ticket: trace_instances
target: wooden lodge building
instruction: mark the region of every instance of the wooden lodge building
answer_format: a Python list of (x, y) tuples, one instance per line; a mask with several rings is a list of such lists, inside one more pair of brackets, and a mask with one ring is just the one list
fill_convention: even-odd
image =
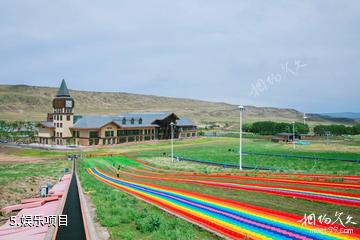
[(75, 104), (74, 100), (70, 95), (68, 89), (64, 80), (63, 80), (55, 98), (53, 100), (53, 113), (48, 113), (47, 120), (37, 124), (38, 132), (38, 142), (42, 144), (69, 145), (69, 144), (84, 145), (108, 145), (132, 142), (169, 139), (171, 138), (171, 122), (174, 122), (174, 138), (190, 138), (196, 136), (196, 125), (190, 120), (186, 118), (180, 118), (175, 113), (161, 112), (125, 113), (115, 116), (75, 116), (73, 111)]

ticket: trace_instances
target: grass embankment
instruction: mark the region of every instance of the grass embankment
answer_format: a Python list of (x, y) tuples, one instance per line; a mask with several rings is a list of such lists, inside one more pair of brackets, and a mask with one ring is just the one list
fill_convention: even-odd
[(74, 153), (72, 152), (67, 152), (53, 151), (37, 149), (17, 149), (14, 154), (18, 156), (31, 157), (45, 157), (52, 158), (61, 157), (63, 158), (66, 154), (70, 153)]
[[(292, 158), (277, 156), (269, 156), (251, 155), (243, 154), (243, 165), (247, 166), (275, 168), (287, 172), (323, 173), (345, 175), (358, 175), (360, 172), (360, 164), (355, 162), (348, 162), (337, 160), (320, 160), (312, 159)], [(251, 140), (245, 140), (243, 151), (248, 152), (264, 153), (301, 156), (305, 156), (329, 158), (360, 159), (360, 147), (346, 147), (338, 145), (326, 146), (321, 145), (307, 146), (296, 146), (296, 150), (289, 145), (273, 143), (267, 141)], [(193, 159), (210, 161), (220, 163), (238, 164), (238, 141), (233, 139), (224, 139), (216, 141), (215, 140), (193, 145), (189, 144), (184, 146), (175, 142), (174, 151), (175, 156), (183, 157)], [(158, 149), (150, 149), (139, 152), (135, 151), (130, 153), (142, 159), (156, 158), (170, 154), (170, 147)]]
[(101, 158), (93, 159), (89, 163), (80, 162), (78, 165), (78, 171), (83, 189), (86, 193), (90, 195), (92, 202), (96, 208), (96, 216), (102, 226), (107, 228), (110, 234), (111, 239), (202, 239), (217, 239), (217, 237), (205, 231), (198, 227), (178, 218), (172, 216), (155, 207), (152, 206), (132, 196), (98, 181), (86, 172), (86, 168), (90, 166), (98, 166), (111, 165), (114, 163), (132, 166), (138, 165), (136, 163), (124, 157), (110, 157), (105, 159)]
[[(64, 168), (71, 168), (71, 162), (66, 160), (44, 160), (40, 161), (27, 163), (12, 163), (0, 164), (0, 208), (8, 205), (20, 203), (21, 199), (39, 196), (39, 190), (40, 186), (50, 182), (55, 183), (59, 177), (63, 174)], [(8, 219), (8, 216), (1, 215), (0, 223), (2, 223)]]
[[(312, 159), (292, 158), (277, 156), (271, 156), (249, 155), (243, 154), (243, 166), (275, 168), (285, 172), (318, 173), (322, 173), (344, 175), (358, 175), (360, 172), (360, 164), (355, 162), (348, 162), (337, 160), (320, 160)], [(336, 158), (360, 160), (360, 147), (340, 144), (331, 144), (329, 145), (317, 143), (306, 146), (296, 146), (295, 150), (291, 145), (274, 143), (261, 139), (244, 139), (243, 152), (249, 152), (275, 154), (329, 158)], [(238, 139), (232, 138), (199, 138), (189, 140), (175, 141), (174, 146), (176, 156), (199, 160), (203, 160), (221, 163), (238, 164)], [(106, 154), (114, 154), (129, 153), (143, 159), (148, 159), (161, 157), (170, 155), (170, 145), (169, 141), (161, 141), (157, 142), (153, 142), (134, 144), (126, 144), (103, 148), (91, 148), (83, 150), (83, 153), (87, 155)], [(17, 155), (22, 156), (56, 157), (67, 153), (30, 149), (18, 151)]]

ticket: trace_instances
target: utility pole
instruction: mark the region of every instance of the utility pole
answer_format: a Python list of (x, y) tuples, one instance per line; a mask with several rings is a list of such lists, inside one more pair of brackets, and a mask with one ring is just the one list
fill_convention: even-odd
[(239, 127), (239, 134), (240, 132), (239, 141), (239, 170), (242, 170), (242, 114), (245, 109), (242, 105), (238, 106), (240, 112), (239, 119), (240, 126)]
[(326, 131), (325, 133), (326, 137), (326, 145), (330, 144), (329, 143), (329, 137), (331, 133), (330, 131)]
[(173, 145), (174, 135), (174, 131), (173, 126), (174, 128), (174, 123), (172, 122), (170, 123), (171, 129), (171, 159), (173, 163), (174, 161), (174, 156)]
[(292, 122), (293, 126), (293, 148), (294, 150), (296, 146), (295, 145), (295, 121)]
[(305, 112), (303, 116), (303, 121), (304, 125), (306, 125), (306, 121), (307, 117)]

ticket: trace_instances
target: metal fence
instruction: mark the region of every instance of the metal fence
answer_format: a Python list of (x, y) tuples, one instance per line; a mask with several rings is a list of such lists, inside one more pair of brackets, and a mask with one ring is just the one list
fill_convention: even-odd
[[(206, 160), (199, 160), (195, 159), (187, 158), (182, 157), (174, 156), (177, 160), (182, 161), (188, 161), (197, 163), (210, 165), (217, 166), (225, 168), (239, 168), (239, 165), (237, 164), (221, 163), (208, 161)], [(277, 171), (281, 170), (285, 170), (287, 169), (275, 168), (264, 167), (252, 166), (244, 166), (243, 164), (242, 168), (244, 169), (248, 169), (267, 170), (275, 170)]]
[(295, 155), (283, 154), (273, 154), (267, 153), (249, 152), (243, 152), (243, 154), (253, 155), (268, 156), (273, 157), (292, 158), (304, 159), (321, 160), (334, 160), (351, 162), (355, 162), (360, 163), (360, 159), (353, 159), (335, 158), (331, 158), (312, 156)]

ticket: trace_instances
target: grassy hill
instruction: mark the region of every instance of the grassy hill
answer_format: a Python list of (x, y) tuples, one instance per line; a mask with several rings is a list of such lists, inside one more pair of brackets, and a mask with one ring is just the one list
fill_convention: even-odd
[[(227, 123), (230, 128), (238, 126), (238, 115), (237, 106), (225, 103), (219, 103), (188, 99), (164, 97), (116, 92), (94, 92), (70, 90), (71, 95), (75, 101), (75, 114), (82, 115), (93, 115), (97, 114), (106, 115), (110, 114), (113, 115), (128, 111), (165, 111), (174, 112), (181, 116), (191, 117), (199, 125), (211, 122), (215, 122), (223, 124)], [(45, 120), (47, 112), (52, 112), (52, 100), (56, 93), (57, 89), (55, 88), (20, 85), (0, 85), (0, 119), (7, 120)], [(293, 109), (283, 109), (268, 107), (262, 107), (246, 106), (245, 122), (252, 122), (260, 120), (291, 121), (302, 121), (302, 113)], [(343, 119), (335, 119), (318, 115), (311, 115), (308, 120), (308, 124), (323, 123), (340, 123), (351, 124), (353, 120)]]

